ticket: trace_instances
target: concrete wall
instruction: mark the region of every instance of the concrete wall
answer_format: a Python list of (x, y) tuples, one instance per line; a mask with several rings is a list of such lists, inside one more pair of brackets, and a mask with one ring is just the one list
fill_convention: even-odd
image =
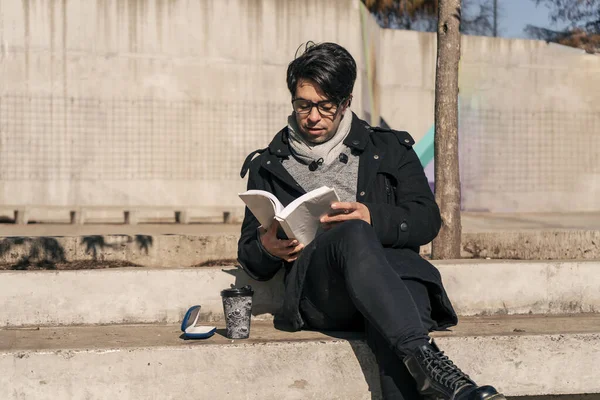
[(463, 202), (464, 208), (502, 211), (591, 211), (600, 209), (600, 92), (600, 57), (570, 48), (537, 41), (484, 39), (467, 37), (463, 42), (465, 55), (461, 73), (461, 139)]
[[(322, 1), (236, 0), (25, 0), (0, 2), (0, 121), (0, 204), (35, 205), (197, 205), (213, 206), (242, 205), (236, 194), (246, 187), (238, 175), (245, 154), (261, 146), (284, 125), (291, 108), (285, 80), (285, 71), (300, 44), (309, 40), (337, 42), (347, 47), (362, 66), (359, 3), (353, 0)], [(353, 106), (361, 114), (362, 97), (358, 96)], [(362, 77), (358, 78), (356, 93), (360, 93)]]
[[(264, 145), (283, 124), (290, 109), (284, 71), (300, 43), (308, 40), (337, 42), (347, 47), (357, 60), (360, 68), (353, 107), (360, 115), (378, 121), (381, 115), (393, 128), (409, 130), (418, 141), (433, 124), (436, 39), (434, 34), (380, 29), (358, 0), (319, 1), (245, 0), (26, 0), (0, 1), (0, 205), (105, 206), (142, 205), (242, 207), (236, 195), (246, 185), (237, 175), (245, 154)], [(516, 211), (587, 211), (600, 209), (600, 74), (600, 57), (537, 41), (500, 39), (464, 36), (461, 69), (461, 160), (464, 208), (470, 210)]]
[[(592, 211), (600, 209), (600, 125), (600, 57), (579, 50), (540, 41), (463, 36), (460, 70), (460, 149), (463, 208), (469, 210), (544, 212), (548, 211)], [(436, 53), (436, 34), (394, 30), (381, 30), (376, 76), (381, 116), (392, 126), (408, 130), (419, 140), (433, 124)]]

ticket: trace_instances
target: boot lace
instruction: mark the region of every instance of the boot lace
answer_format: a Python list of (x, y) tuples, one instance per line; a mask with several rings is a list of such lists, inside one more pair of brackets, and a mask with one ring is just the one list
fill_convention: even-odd
[(436, 351), (428, 350), (428, 354), (429, 356), (426, 362), (426, 367), (429, 372), (432, 379), (442, 385), (451, 389), (455, 392), (465, 385), (473, 385), (474, 383), (469, 377), (468, 375), (463, 372), (445, 355), (443, 351)]

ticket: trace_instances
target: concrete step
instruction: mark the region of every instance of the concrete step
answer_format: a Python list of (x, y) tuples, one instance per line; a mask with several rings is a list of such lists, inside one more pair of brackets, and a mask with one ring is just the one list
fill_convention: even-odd
[(0, 208), (0, 220), (13, 222), (18, 225), (26, 225), (30, 223), (63, 224), (67, 223), (79, 225), (94, 223), (136, 225), (140, 223), (176, 223), (187, 224), (191, 222), (200, 222), (213, 221), (229, 223), (233, 221), (240, 223), (243, 218), (244, 210), (243, 206), (159, 206), (132, 205), (110, 206), (37, 206), (7, 205), (3, 204)]
[[(273, 330), (271, 323), (254, 321), (249, 340), (229, 340), (221, 336), (223, 325), (218, 334), (204, 341), (183, 341), (177, 325), (151, 325), (56, 327), (33, 329), (0, 329), (0, 399), (179, 399), (183, 398), (206, 399), (379, 399), (377, 374), (372, 355), (358, 333), (285, 332)], [(478, 382), (492, 383), (509, 396), (600, 393), (600, 382), (597, 378), (597, 366), (600, 359), (600, 315), (579, 315), (566, 316), (521, 316), (465, 317), (453, 331), (436, 333), (438, 345), (467, 373)]]
[[(85, 324), (159, 323), (178, 323), (188, 308), (195, 304), (201, 304), (203, 321), (221, 321), (223, 317), (220, 291), (233, 285), (240, 286), (251, 284), (255, 289), (253, 312), (256, 319), (270, 319), (280, 306), (283, 292), (282, 277), (278, 276), (269, 282), (255, 282), (234, 265), (215, 267), (189, 268), (121, 268), (94, 270), (56, 271), (0, 271), (0, 326), (39, 326)], [(458, 313), (465, 316), (474, 315), (594, 313), (600, 312), (600, 261), (557, 262), (537, 261), (455, 260), (433, 262), (439, 269), (448, 292)]]
[(0, 238), (0, 269), (25, 269), (35, 267), (46, 269), (101, 268), (126, 265), (149, 267), (186, 267), (198, 265), (211, 260), (236, 259), (238, 234), (217, 232), (195, 235), (147, 235), (143, 234), (121, 235), (46, 236), (8, 237)]
[[(66, 225), (61, 229), (54, 227), (50, 229), (41, 225), (35, 229), (38, 235), (32, 236), (32, 228), (25, 225), (25, 229), (11, 224), (12, 234), (21, 236), (0, 237), (0, 269), (26, 269), (30, 268), (61, 269), (109, 267), (125, 265), (151, 267), (190, 267), (216, 260), (235, 260), (237, 256), (237, 243), (239, 236), (239, 227), (235, 225), (172, 225), (133, 228), (126, 225), (111, 228), (124, 234), (101, 234), (108, 228), (89, 225)], [(462, 257), (484, 259), (559, 260), (600, 259), (600, 230), (532, 230), (528, 231), (515, 231), (462, 233)], [(65, 236), (55, 236), (66, 228), (76, 227), (82, 235)], [(421, 254), (428, 258), (431, 253), (431, 245), (421, 246)], [(185, 231), (185, 234), (167, 234)]]

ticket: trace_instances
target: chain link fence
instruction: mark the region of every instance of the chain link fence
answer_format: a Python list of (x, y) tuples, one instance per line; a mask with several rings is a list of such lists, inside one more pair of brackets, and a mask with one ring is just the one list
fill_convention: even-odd
[(286, 124), (286, 118), (291, 110), (290, 104), (202, 100), (107, 99), (5, 96), (0, 98), (0, 181), (49, 181), (66, 180), (70, 181), (127, 180), (223, 180), (239, 178), (239, 171), (245, 155), (257, 148), (265, 146), (274, 134)]
[(600, 175), (600, 112), (584, 111), (573, 112), (569, 111), (499, 110), (490, 110), (461, 107), (459, 127), (461, 180), (463, 187), (463, 191), (483, 193), (501, 193), (506, 191), (525, 193), (569, 192), (576, 189), (577, 178), (582, 175)]
[[(230, 182), (239, 181), (239, 171), (244, 158), (250, 151), (266, 146), (276, 132), (284, 126), (291, 107), (287, 103), (202, 100), (116, 99), (37, 97), (6, 95), (0, 98), (0, 183), (21, 182), (41, 182), (162, 181), (196, 181)], [(522, 110), (495, 110), (471, 108), (463, 105), (460, 111), (460, 145), (461, 177), (464, 209), (487, 209), (490, 196), (509, 192), (532, 196), (560, 192), (575, 192), (582, 188), (578, 176), (600, 176), (600, 113), (588, 111), (574, 112)]]

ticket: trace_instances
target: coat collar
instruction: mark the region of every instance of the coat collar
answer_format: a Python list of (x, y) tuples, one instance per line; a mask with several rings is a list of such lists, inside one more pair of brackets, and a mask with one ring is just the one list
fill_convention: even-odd
[[(351, 127), (350, 131), (344, 142), (345, 145), (361, 152), (365, 150), (369, 141), (369, 135), (371, 132), (371, 127), (364, 121), (357, 117), (355, 113), (352, 113), (353, 115)], [(268, 146), (269, 152), (271, 154), (278, 157), (286, 157), (291, 155), (289, 146), (288, 131), (287, 126), (278, 132)]]
[(281, 130), (277, 133), (271, 142), (268, 147), (269, 153), (278, 157), (288, 157), (291, 153), (289, 148), (288, 131), (287, 126)]
[[(364, 201), (365, 195), (371, 188), (377, 171), (385, 153), (383, 149), (375, 149), (370, 140), (372, 129), (367, 123), (359, 118), (353, 113), (352, 125), (349, 133), (344, 142), (345, 145), (361, 154), (360, 158), (357, 191), (357, 200)], [(277, 133), (267, 148), (268, 152), (261, 162), (261, 166), (277, 177), (291, 188), (301, 194), (306, 193), (284, 167), (281, 163), (281, 159), (291, 155), (289, 144), (287, 126)]]
[(360, 119), (357, 115), (353, 113), (353, 117), (350, 132), (344, 141), (345, 145), (353, 149), (359, 150), (361, 152), (365, 150), (369, 141), (369, 136), (371, 131), (369, 125), (364, 121)]
[(305, 192), (301, 187), (283, 166), (282, 163), (282, 158), (290, 156), (291, 154), (289, 147), (288, 134), (287, 126), (279, 131), (268, 146), (268, 152), (261, 162), (261, 167), (265, 169), (278, 178), (292, 189), (300, 194), (304, 194)]

